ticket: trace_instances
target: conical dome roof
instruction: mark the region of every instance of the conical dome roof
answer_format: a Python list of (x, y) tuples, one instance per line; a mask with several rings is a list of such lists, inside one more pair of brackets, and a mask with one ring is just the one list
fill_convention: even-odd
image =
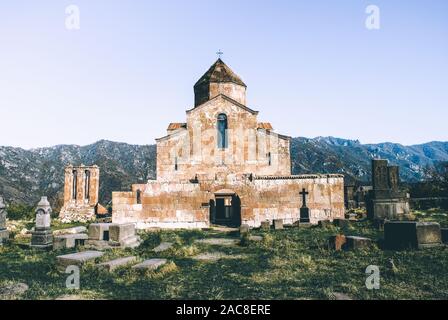
[(197, 82), (194, 87), (201, 85), (205, 83), (217, 83), (230, 82), (246, 87), (245, 83), (241, 79), (238, 75), (237, 75), (219, 58), (209, 69)]

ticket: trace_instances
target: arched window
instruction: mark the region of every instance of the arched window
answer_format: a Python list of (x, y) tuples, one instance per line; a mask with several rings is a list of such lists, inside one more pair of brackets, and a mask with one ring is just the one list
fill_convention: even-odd
[(85, 193), (85, 199), (89, 200), (90, 198), (90, 172), (89, 170), (85, 170), (85, 189), (84, 187)]
[(74, 169), (72, 173), (73, 175), (72, 192), (72, 199), (76, 200), (77, 198), (77, 171), (75, 170)]
[(217, 120), (217, 136), (218, 148), (219, 148), (223, 149), (228, 147), (227, 128), (228, 130), (227, 116), (224, 114), (219, 114)]
[(136, 200), (137, 204), (141, 204), (141, 191), (139, 188), (136, 193)]

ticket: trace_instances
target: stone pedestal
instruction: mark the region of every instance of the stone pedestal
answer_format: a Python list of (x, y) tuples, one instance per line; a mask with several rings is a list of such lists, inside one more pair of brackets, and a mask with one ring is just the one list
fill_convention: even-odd
[(310, 223), (310, 211), (308, 207), (301, 207), (300, 210), (300, 223)]
[(273, 221), (274, 229), (275, 230), (280, 230), (284, 229), (283, 224), (283, 220), (281, 219), (276, 219)]
[(51, 208), (49, 203), (46, 197), (42, 197), (36, 208), (36, 220), (35, 229), (32, 233), (31, 243), (31, 247), (40, 249), (44, 249), (51, 248), (53, 243), (53, 235), (51, 229), (51, 218), (50, 216), (51, 212)]

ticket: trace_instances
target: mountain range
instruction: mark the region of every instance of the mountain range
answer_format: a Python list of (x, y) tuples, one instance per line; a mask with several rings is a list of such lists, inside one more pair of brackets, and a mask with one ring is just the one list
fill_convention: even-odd
[[(156, 145), (135, 145), (102, 140), (88, 146), (65, 145), (27, 150), (13, 147), (0, 147), (0, 193), (6, 200), (30, 205), (36, 203), (42, 195), (48, 196), (56, 208), (61, 206), (64, 177), (64, 167), (69, 164), (99, 165), (100, 169), (100, 202), (106, 204), (111, 201), (111, 191), (129, 190), (132, 183), (144, 183), (147, 179), (156, 177)], [(348, 181), (358, 180), (367, 184), (370, 179), (370, 159), (375, 158), (387, 159), (393, 164), (399, 165), (402, 181), (415, 182), (424, 179), (424, 169), (440, 161), (448, 161), (448, 142), (431, 142), (419, 145), (407, 146), (395, 143), (362, 144), (358, 141), (331, 137), (304, 138), (292, 138), (291, 146), (292, 174), (309, 173), (344, 173)]]

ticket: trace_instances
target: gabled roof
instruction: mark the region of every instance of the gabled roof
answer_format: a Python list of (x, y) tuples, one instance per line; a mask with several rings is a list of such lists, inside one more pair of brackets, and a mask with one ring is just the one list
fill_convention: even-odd
[(187, 126), (187, 124), (185, 123), (170, 123), (167, 129), (168, 130), (170, 131), (175, 130), (182, 128), (186, 128)]
[(248, 107), (223, 94), (220, 94), (200, 105), (186, 111), (187, 114), (200, 108), (206, 105), (212, 101), (218, 98), (221, 98), (228, 101), (233, 104), (255, 115), (259, 113), (259, 112), (252, 109)]
[(272, 123), (266, 122), (261, 122), (257, 124), (257, 128), (260, 129), (262, 129), (272, 131), (273, 129), (272, 125), (270, 124)]
[(219, 58), (209, 69), (197, 82), (195, 85), (195, 87), (202, 84), (214, 82), (215, 83), (230, 82), (246, 87), (245, 83), (241, 79), (238, 75), (237, 75)]

